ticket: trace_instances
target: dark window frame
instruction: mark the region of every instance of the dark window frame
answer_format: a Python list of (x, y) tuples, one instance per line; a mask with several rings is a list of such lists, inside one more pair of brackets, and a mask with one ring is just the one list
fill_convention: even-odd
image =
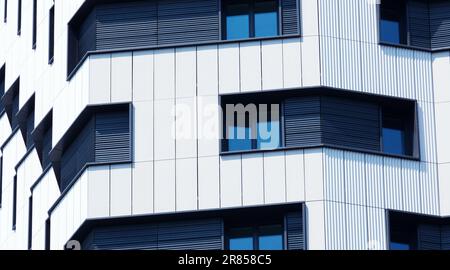
[(4, 23), (7, 23), (7, 18), (8, 14), (7, 10), (8, 12), (8, 0), (4, 0), (4, 16), (3, 14), (4, 18), (3, 19)]
[[(239, 227), (227, 228), (225, 235), (225, 250), (230, 250), (230, 240), (235, 238), (242, 237), (247, 237), (252, 239), (253, 250), (260, 250), (260, 237), (265, 236), (277, 235), (281, 236), (282, 246), (282, 250), (287, 250), (286, 241), (286, 237), (285, 224), (281, 223), (282, 224), (274, 224), (256, 225)], [(269, 233), (264, 231), (265, 227), (278, 227), (279, 231), (276, 231), (276, 233)], [(241, 230), (249, 230), (249, 233), (244, 232)]]
[[(403, 9), (400, 14), (395, 12), (394, 10), (383, 6), (383, 1), (379, 6), (379, 12), (378, 10), (379, 16), (378, 23), (379, 29), (379, 39), (380, 43), (384, 43), (396, 45), (408, 45), (409, 43), (408, 17), (407, 14), (407, 0), (396, 0), (387, 2), (392, 4), (390, 5), (399, 5), (391, 8)], [(397, 21), (399, 24), (399, 43), (396, 43), (382, 40), (382, 27), (383, 15), (385, 15), (389, 18), (386, 18), (387, 21)]]
[(21, 35), (22, 21), (22, 0), (18, 0), (18, 13), (17, 30), (17, 35), (19, 36)]
[[(249, 37), (243, 39), (249, 39), (260, 38), (255, 36), (256, 29), (255, 28), (255, 17), (256, 11), (255, 2), (258, 2), (258, 0), (222, 0), (218, 2), (220, 2), (221, 8), (221, 18), (220, 18), (222, 26), (221, 28), (222, 36), (221, 35), (222, 40), (234, 40), (232, 39), (227, 39), (227, 17), (229, 14), (227, 11), (227, 6), (235, 4), (248, 4), (248, 12), (242, 11), (237, 14), (249, 14)], [(278, 36), (282, 36), (281, 31), (282, 33), (282, 24), (281, 19), (282, 21), (281, 10), (281, 1), (277, 0), (269, 0), (266, 2), (274, 2), (276, 6), (274, 11), (276, 12), (277, 16), (277, 33), (274, 37)], [(259, 0), (260, 3), (265, 1)]]
[(55, 33), (55, 5), (53, 5), (49, 10), (49, 40), (48, 59), (48, 64), (51, 65), (52, 65), (54, 61)]
[(13, 180), (13, 203), (12, 220), (12, 230), (14, 231), (16, 230), (17, 220), (17, 184), (17, 174), (15, 174)]
[(32, 29), (32, 49), (34, 50), (36, 49), (37, 37), (37, 0), (33, 0), (33, 7)]

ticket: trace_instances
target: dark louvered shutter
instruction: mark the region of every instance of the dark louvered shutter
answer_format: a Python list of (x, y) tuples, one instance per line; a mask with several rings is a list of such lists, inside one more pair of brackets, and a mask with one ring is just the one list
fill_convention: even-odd
[(219, 0), (165, 0), (158, 2), (158, 44), (160, 45), (182, 43), (213, 41), (219, 40)]
[(420, 47), (426, 48), (430, 48), (431, 44), (430, 39), (430, 14), (428, 4), (427, 2), (414, 0), (408, 2), (408, 23), (409, 33), (410, 45)]
[(285, 35), (296, 34), (300, 34), (300, 5), (299, 0), (281, 0), (282, 10), (281, 16), (282, 20), (282, 34)]
[(50, 163), (50, 159), (49, 154), (52, 148), (52, 129), (51, 127), (47, 129), (44, 134), (42, 144), (42, 166), (45, 170)]
[(119, 4), (115, 3), (98, 6), (96, 12), (96, 49), (101, 50), (127, 48), (146, 46), (153, 46), (157, 45), (157, 6), (156, 1), (142, 1), (138, 2), (124, 3)]
[(321, 144), (320, 109), (320, 97), (311, 97), (291, 98), (286, 100), (284, 104), (285, 143), (286, 147), (302, 147)]
[(435, 1), (430, 2), (430, 21), (431, 41), (431, 45), (433, 49), (441, 48), (445, 48), (450, 47), (450, 1), (446, 0), (441, 0)]
[(78, 42), (78, 61), (89, 51), (96, 51), (96, 9), (94, 9), (88, 16), (78, 29), (78, 38), (77, 36)]
[(219, 250), (223, 249), (223, 223), (221, 219), (210, 219), (206, 220), (201, 220), (177, 222), (162, 223), (159, 225), (158, 236), (158, 249), (167, 250)]
[(450, 225), (445, 225), (441, 226), (441, 249), (444, 250), (450, 250)]
[(326, 144), (377, 151), (380, 151), (380, 127), (379, 106), (375, 103), (371, 103), (341, 98), (324, 96), (322, 99), (321, 108), (322, 142)]
[(124, 162), (131, 161), (131, 140), (129, 116), (127, 111), (119, 112), (98, 113), (96, 116), (95, 129), (95, 162)]
[(30, 149), (31, 147), (34, 143), (31, 133), (33, 131), (34, 127), (34, 107), (32, 107), (32, 109), (30, 113), (28, 115), (26, 121), (26, 143), (27, 149)]
[(290, 213), (285, 216), (286, 236), (286, 242), (288, 250), (305, 250), (305, 242), (303, 218), (301, 212), (297, 212), (295, 213)]
[(438, 225), (419, 225), (418, 228), (418, 249), (421, 250), (440, 250), (441, 248), (441, 233), (440, 226)]
[(12, 129), (15, 129), (18, 125), (18, 121), (17, 114), (19, 110), (19, 94), (17, 90), (13, 98), (11, 106), (11, 125)]

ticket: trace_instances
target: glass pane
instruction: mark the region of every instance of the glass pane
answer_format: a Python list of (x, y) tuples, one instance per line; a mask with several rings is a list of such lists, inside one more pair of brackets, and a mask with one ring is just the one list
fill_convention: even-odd
[(392, 242), (390, 244), (390, 249), (393, 250), (410, 250), (410, 248), (409, 244), (406, 243)]
[(231, 126), (233, 127), (229, 127), (229, 133), (228, 133), (230, 137), (228, 139), (228, 151), (232, 151), (251, 150), (252, 148), (251, 131), (252, 130), (248, 127), (238, 126)]
[(250, 38), (249, 27), (249, 15), (247, 14), (243, 14), (239, 15), (228, 15), (226, 18), (226, 40)]
[(397, 44), (401, 44), (400, 31), (400, 23), (397, 21), (385, 20), (381, 20), (381, 28), (380, 30), (381, 34), (380, 39), (381, 37), (381, 41)]
[(253, 238), (251, 237), (241, 237), (239, 238), (230, 238), (229, 241), (229, 250), (252, 250), (254, 249), (253, 244)]
[(255, 13), (255, 37), (260, 37), (277, 36), (278, 34), (278, 26), (277, 13), (276, 11), (273, 11), (269, 12)]
[(397, 154), (401, 155), (405, 154), (404, 139), (404, 133), (402, 130), (398, 129), (384, 127), (383, 130), (383, 152), (393, 154)]
[(275, 149), (280, 147), (280, 124), (279, 120), (275, 120), (277, 121), (269, 121), (259, 122), (258, 125), (257, 149)]
[(266, 235), (264, 236), (260, 236), (259, 239), (259, 250), (283, 250), (283, 239), (282, 235)]

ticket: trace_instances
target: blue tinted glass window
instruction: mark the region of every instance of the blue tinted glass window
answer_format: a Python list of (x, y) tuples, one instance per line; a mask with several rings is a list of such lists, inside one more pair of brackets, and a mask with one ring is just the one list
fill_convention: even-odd
[(258, 122), (258, 132), (257, 145), (257, 149), (274, 149), (279, 148), (281, 143), (280, 132), (280, 123), (278, 119), (277, 119), (273, 121), (266, 121), (262, 122), (262, 121)]
[(249, 26), (249, 15), (231, 15), (226, 17), (227, 40), (240, 39), (248, 38), (250, 37)]
[(229, 249), (232, 250), (252, 250), (254, 249), (253, 242), (253, 238), (251, 237), (241, 237), (237, 238), (230, 238), (229, 241)]
[(251, 130), (249, 127), (241, 126), (230, 126), (228, 132), (228, 151), (235, 151), (250, 150), (253, 148), (253, 144), (251, 138)]
[(283, 250), (283, 238), (281, 234), (279, 235), (272, 235), (260, 236), (259, 239), (259, 250)]
[(409, 244), (396, 242), (391, 242), (390, 245), (390, 249), (393, 250), (410, 250), (410, 246)]
[(397, 44), (401, 43), (400, 34), (400, 23), (396, 21), (381, 20), (381, 40), (385, 42), (393, 43)]
[(263, 37), (274, 36), (278, 35), (278, 12), (277, 1), (256, 1), (255, 4), (254, 24), (255, 37)]
[(386, 153), (394, 154), (398, 154), (400, 155), (405, 154), (404, 139), (404, 134), (403, 130), (393, 128), (389, 128), (385, 127), (384, 129), (383, 127), (383, 151)]

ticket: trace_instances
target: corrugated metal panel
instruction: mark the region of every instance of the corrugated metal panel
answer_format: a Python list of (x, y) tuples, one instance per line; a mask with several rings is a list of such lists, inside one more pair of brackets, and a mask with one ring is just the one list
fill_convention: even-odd
[(301, 29), (299, 26), (300, 21), (299, 18), (300, 15), (299, 6), (300, 5), (299, 0), (281, 0), (282, 10), (281, 16), (282, 22), (282, 31), (283, 35), (298, 34), (299, 34), (299, 29)]
[(399, 48), (397, 51), (397, 59), (396, 57), (397, 65), (398, 95), (402, 97), (407, 98), (415, 99), (416, 97), (415, 76), (412, 75), (415, 74), (414, 57), (414, 51), (409, 49), (405, 49)]
[(397, 63), (396, 59), (397, 55), (397, 48), (389, 46), (384, 46), (380, 48), (379, 59), (379, 65), (378, 65), (380, 72), (380, 94), (394, 96), (402, 96), (397, 93), (398, 86), (397, 88)]
[(367, 226), (368, 228), (367, 217), (367, 211), (366, 207), (359, 206), (353, 205), (346, 205), (346, 221), (347, 225), (346, 228), (348, 233), (347, 236), (347, 249), (354, 250), (364, 250), (368, 249), (368, 233)]
[(376, 155), (366, 155), (365, 162), (365, 175), (366, 179), (367, 201), (367, 206), (374, 207), (385, 208), (385, 189), (383, 169), (383, 157)]
[(341, 88), (352, 90), (361, 90), (361, 76), (362, 78), (361, 70), (361, 50), (359, 42), (347, 40), (341, 40), (341, 59), (342, 79), (342, 83)]
[(102, 162), (131, 161), (131, 136), (128, 111), (123, 112), (101, 113), (96, 114), (95, 129), (95, 162)]
[(450, 45), (450, 2), (446, 0), (436, 1), (430, 4), (430, 19), (431, 41), (431, 48), (440, 48), (449, 47)]
[(76, 175), (83, 167), (87, 163), (94, 161), (94, 151), (93, 153), (94, 145), (94, 121), (93, 119), (87, 123), (80, 133), (69, 146), (65, 149), (63, 154), (61, 158), (60, 177), (60, 191), (64, 190), (71, 182)]
[(440, 250), (441, 248), (441, 233), (440, 226), (438, 225), (434, 225), (422, 224), (418, 226), (418, 250)]
[(415, 85), (416, 99), (420, 101), (432, 102), (434, 101), (433, 92), (432, 55), (432, 53), (415, 50), (414, 53), (414, 67), (415, 75), (413, 76), (415, 80)]
[(341, 203), (329, 202), (325, 202), (325, 234), (326, 240), (325, 249), (330, 250), (342, 250), (347, 249), (347, 234), (348, 232), (346, 222), (346, 205)]
[(384, 158), (384, 171), (385, 193), (385, 207), (389, 209), (399, 210), (403, 210), (403, 197), (402, 180), (402, 176), (401, 159), (389, 158)]
[(305, 250), (305, 238), (304, 231), (303, 216), (301, 211), (296, 213), (290, 213), (285, 216), (286, 227), (287, 241), (286, 240), (288, 250)]
[(367, 208), (368, 221), (367, 226), (368, 224), (368, 249), (373, 250), (383, 250), (387, 248), (386, 239), (387, 239), (386, 224), (386, 210), (377, 208)]
[(420, 163), (416, 161), (402, 160), (402, 180), (403, 200), (404, 210), (412, 212), (421, 212), (421, 198), (420, 175)]
[[(360, 3), (365, 2), (358, 0), (339, 0), (339, 6), (338, 13), (339, 11), (340, 38), (347, 40), (351, 40), (356, 41), (360, 40), (360, 27), (361, 25), (359, 21), (360, 11)], [(359, 44), (356, 45), (359, 47)]]
[(362, 42), (377, 44), (378, 42), (378, 20), (377, 13), (378, 5), (374, 4), (374, 1), (360, 1), (360, 6), (359, 21), (361, 32), (360, 37)]
[(346, 189), (344, 177), (344, 152), (340, 150), (328, 149), (324, 149), (324, 184), (325, 200), (328, 200), (338, 202), (345, 202), (345, 191)]
[(194, 42), (210, 41), (219, 40), (219, 5), (217, 0), (166, 0), (158, 2), (158, 45), (168, 44)]
[(412, 46), (422, 47), (426, 48), (430, 48), (430, 24), (429, 26), (430, 16), (428, 2), (413, 0), (409, 0), (407, 9), (408, 13), (408, 19), (409, 41)]
[(422, 102), (418, 102), (418, 127), (420, 147), (420, 156), (422, 161), (431, 162), (436, 162), (437, 158), (436, 143), (436, 133), (435, 126), (434, 107), (435, 107), (433, 103)]
[(322, 37), (320, 43), (320, 54), (321, 76), (321, 84), (325, 86), (340, 88), (342, 84), (341, 83), (341, 43), (339, 39), (328, 37)]
[[(121, 4), (111, 4), (98, 6), (95, 11), (96, 15), (96, 50), (114, 49), (134, 47), (157, 45), (157, 6), (155, 1), (144, 1), (142, 2), (137, 2)], [(85, 47), (90, 47), (86, 45)]]
[(319, 16), (319, 32), (321, 36), (334, 37), (339, 38), (340, 34), (339, 27), (340, 29), (339, 10), (339, 3), (343, 0), (318, 0)]
[(346, 202), (351, 204), (364, 205), (366, 204), (366, 191), (365, 168), (365, 159), (364, 154), (353, 152), (344, 152), (345, 179), (345, 192)]
[(320, 121), (320, 97), (317, 96), (313, 97), (307, 97), (287, 99), (284, 104), (285, 135), (285, 147), (315, 145), (320, 144), (321, 140)]
[(361, 67), (362, 65), (362, 91), (375, 94), (379, 94), (381, 89), (381, 84), (382, 82), (380, 72), (381, 72), (380, 65), (381, 67), (380, 58), (380, 49), (377, 44), (373, 44), (361, 43), (362, 62)]
[(223, 242), (222, 238), (223, 234), (223, 223), (221, 219), (212, 219), (208, 220), (188, 221), (164, 223), (158, 225), (158, 249), (167, 250), (219, 250), (223, 249)]
[(422, 212), (425, 214), (436, 215), (440, 215), (439, 202), (439, 196), (437, 170), (437, 164), (426, 163), (422, 162), (420, 166), (420, 176), (421, 190)]
[(341, 98), (322, 96), (321, 109), (322, 117), (321, 121), (323, 140), (324, 143), (329, 144), (349, 147), (366, 149), (375, 151), (380, 150), (379, 113), (379, 108), (377, 104)]
[(442, 226), (441, 227), (441, 250), (450, 250), (450, 225), (444, 225)]

